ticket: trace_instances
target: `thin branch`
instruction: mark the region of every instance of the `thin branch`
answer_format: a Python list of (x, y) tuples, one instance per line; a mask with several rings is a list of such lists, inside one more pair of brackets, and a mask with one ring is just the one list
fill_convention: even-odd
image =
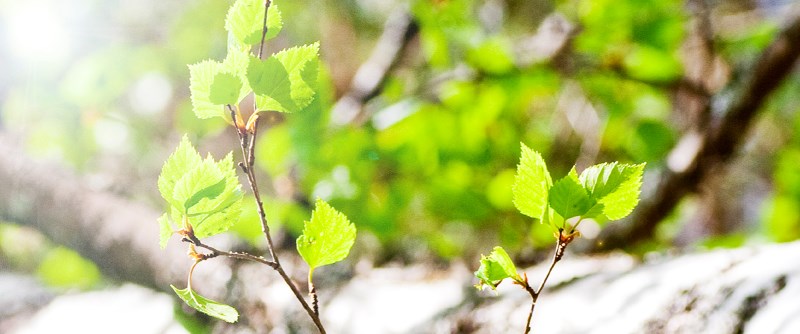
[(724, 166), (730, 160), (745, 138), (752, 123), (769, 96), (791, 72), (800, 54), (800, 16), (796, 12), (790, 21), (770, 45), (765, 49), (739, 92), (716, 125), (706, 132), (694, 157), (685, 169), (677, 171), (667, 171), (654, 194), (651, 201), (643, 202), (629, 222), (630, 226), (618, 223), (613, 224), (603, 231), (595, 248), (608, 249), (629, 246), (652, 237), (658, 223), (668, 215), (685, 195), (696, 191), (709, 174)]
[(357, 70), (350, 87), (336, 103), (331, 112), (331, 121), (337, 124), (362, 123), (368, 119), (363, 107), (369, 100), (380, 94), (382, 88), (389, 74), (394, 70), (405, 50), (417, 34), (419, 30), (418, 25), (411, 15), (404, 10), (399, 10), (391, 14), (384, 27), (384, 30), (370, 56)]
[(261, 263), (274, 268), (278, 265), (277, 264), (263, 257), (241, 252), (227, 251), (220, 250), (204, 243), (192, 233), (183, 234), (182, 241), (187, 242), (193, 245), (207, 250), (212, 253), (206, 254), (202, 254), (202, 259), (210, 259), (219, 256), (225, 256), (231, 258)]
[(310, 278), (308, 283), (309, 289), (309, 296), (311, 297), (313, 310), (315, 314), (319, 315), (319, 303), (318, 296), (316, 290), (316, 288), (311, 279)]
[(263, 58), (263, 49), (265, 42), (265, 37), (267, 33), (268, 29), (267, 22), (268, 10), (271, 4), (271, 0), (267, 0), (266, 2), (265, 0), (264, 13), (264, 17), (262, 27), (262, 33), (258, 54), (258, 58), (261, 59)]
[(297, 287), (297, 286), (286, 273), (283, 268), (279, 265), (276, 269), (280, 275), (291, 289), (293, 293), (298, 300), (309, 315), (317, 327), (321, 334), (325, 334), (326, 332), (324, 328), (318, 315), (314, 311), (308, 304), (305, 300), (302, 294)]
[(555, 265), (562, 259), (566, 248), (573, 239), (573, 235), (565, 235), (563, 229), (559, 229), (559, 233), (557, 237), (557, 244), (549, 267), (537, 290), (535, 290), (528, 284), (527, 275), (525, 276), (524, 287), (526, 291), (530, 294), (532, 299), (531, 306), (527, 320), (525, 334), (530, 333), (532, 316), (538, 299), (542, 292), (546, 282), (553, 270)]
[[(268, 243), (268, 248), (272, 261), (270, 266), (277, 271), (284, 281), (290, 288), (298, 301), (306, 311), (318, 329), (321, 334), (325, 334), (326, 332), (317, 313), (311, 308), (297, 287), (296, 283), (292, 281), (281, 265), (276, 253), (274, 246), (260, 193), (256, 179), (254, 166), (255, 156), (254, 144), (257, 135), (258, 119), (255, 120), (249, 135), (247, 127), (241, 128), (237, 126), (237, 134), (240, 140), (240, 145), (243, 155), (243, 160), (239, 165), (246, 174), (257, 205), (262, 231)], [(236, 124), (236, 115), (231, 108), (231, 116)]]

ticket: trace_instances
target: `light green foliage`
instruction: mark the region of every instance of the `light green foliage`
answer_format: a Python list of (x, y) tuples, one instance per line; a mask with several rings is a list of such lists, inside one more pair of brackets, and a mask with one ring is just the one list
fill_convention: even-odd
[(625, 57), (623, 61), (624, 68), (631, 77), (647, 81), (658, 82), (669, 82), (680, 78), (683, 72), (683, 67), (676, 55), (661, 51), (655, 48), (647, 46), (637, 46), (630, 51)]
[(224, 106), (211, 102), (211, 86), (217, 73), (221, 72), (220, 71), (221, 64), (211, 60), (207, 60), (196, 64), (189, 65), (190, 75), (190, 83), (191, 99), (195, 115), (200, 118), (225, 117)]
[(235, 105), (250, 92), (250, 88), (247, 84), (245, 73), (249, 62), (248, 51), (237, 46), (229, 46), (227, 58), (221, 62), (207, 60), (189, 66), (190, 74), (190, 84), (191, 100), (195, 114), (202, 119), (220, 117), (230, 120), (230, 116), (225, 104)]
[(525, 144), (521, 144), (521, 158), (517, 168), (517, 172), (514, 184), (512, 188), (514, 204), (520, 212), (528, 216), (542, 221), (548, 205), (548, 191), (552, 184), (551, 178), (541, 154), (530, 149)]
[(199, 311), (208, 315), (225, 321), (230, 323), (237, 322), (239, 314), (233, 307), (205, 298), (189, 288), (183, 289), (179, 289), (171, 285), (172, 288), (175, 292), (186, 304)]
[[(599, 203), (603, 205), (603, 214), (610, 220), (617, 220), (626, 217), (635, 208), (639, 201), (639, 196), (642, 183), (642, 177), (645, 163), (633, 165), (627, 164), (618, 164), (612, 168), (619, 170), (620, 178), (607, 180), (604, 187), (607, 193), (593, 196)], [(588, 175), (593, 172), (604, 168), (596, 168), (589, 172), (585, 171), (581, 174), (581, 180), (589, 180), (594, 178)], [(608, 169), (610, 165), (604, 167)], [(616, 182), (617, 186), (613, 187)]]
[(479, 283), (475, 287), (481, 289), (484, 285), (489, 287), (494, 290), (505, 278), (510, 278), (517, 282), (523, 283), (523, 279), (518, 273), (516, 267), (505, 250), (497, 245), (489, 256), (482, 256), (480, 260), (481, 264), (478, 270), (474, 273), (475, 277), (479, 279)]
[(291, 48), (279, 52), (262, 61), (251, 57), (247, 72), (247, 78), (249, 83), (256, 95), (256, 104), (259, 111), (273, 110), (283, 112), (296, 112), (308, 106), (314, 98), (318, 73), (318, 59), (319, 43)]
[(167, 214), (165, 213), (160, 216), (157, 221), (158, 222), (160, 231), (159, 236), (159, 244), (162, 249), (166, 248), (168, 241), (172, 234), (173, 226), (171, 225)]
[(551, 208), (563, 218), (568, 219), (573, 217), (585, 215), (597, 202), (590, 196), (585, 188), (580, 185), (574, 177), (568, 175), (563, 178), (555, 182), (548, 192), (548, 202)]
[[(226, 16), (225, 29), (231, 33), (240, 43), (247, 45), (259, 44), (261, 40), (264, 16), (264, 0), (237, 0), (231, 7)], [(267, 32), (265, 36), (265, 41), (274, 38), (281, 31), (283, 24), (280, 11), (273, 1), (269, 8), (267, 16)]]
[(90, 288), (100, 282), (101, 275), (96, 265), (90, 261), (81, 257), (76, 251), (62, 247), (57, 247), (50, 250), (39, 265), (38, 271), (38, 275), (45, 284), (56, 287), (65, 288), (77, 287), (83, 289)]
[[(553, 183), (541, 154), (522, 144), (521, 156), (513, 187), (514, 203), (522, 214), (541, 220), (557, 231), (559, 247), (564, 246), (571, 241), (578, 223), (571, 226), (568, 220), (577, 216), (579, 223), (583, 219), (594, 218), (602, 222), (608, 219), (614, 220), (626, 217), (638, 202), (644, 164), (632, 165), (614, 162), (595, 165), (586, 169), (579, 175), (574, 167), (562, 178)], [(490, 256), (482, 256), (480, 267), (474, 274), (480, 281), (476, 286), (479, 290), (485, 285), (494, 289), (506, 278), (511, 278), (521, 285), (528, 287), (527, 282), (520, 277), (513, 262), (503, 248), (496, 246)], [(557, 215), (551, 214), (551, 208)]]
[(312, 271), (318, 267), (338, 262), (347, 257), (356, 237), (356, 228), (345, 215), (337, 211), (321, 199), (317, 199), (315, 209), (310, 220), (305, 223), (303, 233), (297, 240), (297, 250), (310, 267)]
[(550, 208), (565, 220), (575, 217), (586, 218), (602, 218), (601, 221), (621, 219), (629, 214), (638, 203), (644, 164), (633, 165), (614, 162), (595, 165), (584, 170), (579, 177), (574, 166), (566, 176), (552, 183), (545, 163), (540, 154), (523, 145), (521, 155), (513, 188), (514, 202), (519, 211), (526, 215), (552, 224), (556, 223), (546, 214)]
[(211, 103), (223, 105), (233, 105), (239, 102), (239, 92), (243, 85), (241, 79), (234, 75), (229, 73), (222, 72), (217, 74), (214, 78), (210, 87), (209, 100)]
[(161, 241), (162, 248), (171, 234), (174, 224), (190, 224), (199, 239), (226, 231), (231, 225), (235, 223), (240, 213), (242, 196), (241, 187), (234, 169), (232, 155), (228, 154), (225, 158), (216, 163), (210, 155), (204, 160), (189, 142), (188, 137), (184, 136), (174, 153), (168, 158), (163, 167), (158, 183), (162, 197), (170, 204), (170, 216), (164, 215), (159, 218)]

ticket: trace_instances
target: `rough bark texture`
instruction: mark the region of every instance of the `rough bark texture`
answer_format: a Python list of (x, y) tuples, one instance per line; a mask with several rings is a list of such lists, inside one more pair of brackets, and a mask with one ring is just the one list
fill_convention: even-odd
[(55, 242), (74, 249), (97, 264), (105, 276), (116, 280), (127, 281), (164, 290), (169, 289), (169, 285), (184, 281), (189, 261), (181, 247), (173, 240), (172, 245), (165, 250), (158, 249), (158, 225), (156, 221), (159, 213), (151, 207), (121, 198), (114, 194), (93, 189), (78, 176), (59, 165), (35, 160), (24, 153), (20, 141), (9, 135), (0, 133), (0, 172), (0, 219), (32, 227), (40, 231)]
[(658, 223), (670, 213), (686, 194), (697, 191), (708, 175), (722, 171), (725, 163), (729, 162), (746, 138), (751, 125), (769, 96), (791, 72), (800, 54), (800, 14), (797, 10), (778, 36), (761, 55), (728, 108), (721, 113), (723, 116), (704, 133), (695, 154), (686, 168), (678, 171), (668, 171), (653, 194), (636, 210), (632, 218), (623, 223), (610, 225), (600, 236), (599, 248), (612, 249), (630, 245), (651, 238)]

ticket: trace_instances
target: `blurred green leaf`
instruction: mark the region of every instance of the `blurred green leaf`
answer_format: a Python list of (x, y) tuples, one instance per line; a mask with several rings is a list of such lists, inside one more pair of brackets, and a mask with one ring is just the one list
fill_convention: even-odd
[(625, 57), (623, 61), (623, 65), (626, 71), (631, 77), (645, 81), (656, 82), (671, 82), (680, 78), (683, 73), (682, 65), (676, 56), (671, 54), (672, 50), (668, 51), (663, 51), (648, 46), (640, 45), (631, 50)]
[(39, 266), (38, 273), (44, 283), (51, 286), (64, 288), (73, 287), (84, 289), (94, 286), (99, 283), (102, 277), (96, 265), (90, 261), (83, 258), (76, 252), (70, 249), (62, 247), (57, 247), (50, 250)]
[(166, 248), (167, 243), (169, 239), (173, 233), (173, 227), (170, 222), (167, 214), (164, 214), (158, 218), (160, 233), (159, 240), (160, 238), (160, 246), (162, 249)]

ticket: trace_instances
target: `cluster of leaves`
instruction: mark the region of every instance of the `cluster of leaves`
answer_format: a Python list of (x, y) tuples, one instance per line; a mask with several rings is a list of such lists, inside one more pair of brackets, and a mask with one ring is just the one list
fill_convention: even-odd
[[(208, 60), (189, 66), (191, 98), (194, 112), (198, 118), (220, 117), (234, 125), (240, 138), (243, 152), (247, 152), (257, 133), (258, 112), (266, 111), (293, 112), (301, 110), (310, 104), (316, 94), (318, 44), (286, 49), (261, 60), (261, 52), (265, 40), (275, 37), (282, 27), (281, 15), (276, 6), (259, 0), (237, 0), (228, 11), (225, 27), (229, 34), (226, 58), (221, 62)], [(177, 148), (164, 164), (158, 183), (159, 192), (169, 205), (168, 211), (159, 218), (161, 246), (165, 247), (171, 235), (177, 234), (190, 244), (189, 254), (195, 261), (189, 272), (187, 289), (172, 287), (176, 294), (190, 306), (201, 312), (228, 322), (236, 322), (239, 313), (232, 307), (201, 296), (192, 289), (192, 274), (196, 265), (207, 259), (221, 255), (232, 255), (206, 246), (200, 239), (227, 231), (238, 221), (242, 210), (243, 194), (231, 153), (217, 162), (210, 155), (203, 159), (185, 135)], [(316, 298), (312, 279), (315, 268), (341, 261), (348, 255), (356, 236), (356, 228), (345, 216), (319, 198), (310, 220), (305, 222), (303, 233), (297, 240), (297, 250), (309, 266), (309, 284), (317, 315)], [(245, 258), (262, 262), (278, 270), (288, 284), (295, 284), (285, 275), (270, 241), (269, 248), (272, 260), (246, 255)], [(250, 93), (255, 95), (255, 112), (246, 122), (238, 104)], [(251, 180), (255, 177), (252, 170), (253, 152), (251, 148), (241, 165)], [(211, 255), (197, 252), (196, 245), (211, 250)], [(259, 45), (257, 55), (252, 54), (253, 45)], [(258, 190), (251, 181), (253, 192), (257, 194)], [(265, 237), (269, 240), (269, 230), (265, 229)], [(305, 301), (298, 297), (305, 306)]]
[[(644, 164), (601, 163), (587, 168), (578, 176), (574, 166), (567, 175), (553, 182), (544, 160), (538, 152), (532, 150), (523, 144), (521, 158), (517, 170), (513, 187), (514, 204), (521, 213), (551, 227), (558, 236), (578, 236), (577, 227), (584, 220), (591, 219), (601, 225), (606, 222), (623, 218), (629, 214), (638, 203)], [(497, 246), (490, 255), (482, 257), (480, 268), (474, 274), (480, 281), (479, 288), (485, 285), (494, 289), (504, 278), (510, 278), (519, 284), (526, 283), (517, 272), (506, 251)]]
[[(253, 45), (261, 45), (264, 17), (264, 6), (261, 0), (239, 0), (234, 3), (227, 14), (225, 27), (228, 32), (227, 56), (222, 62), (207, 60), (189, 66), (191, 98), (194, 112), (200, 118), (221, 117), (232, 123), (229, 106), (237, 106), (248, 94), (255, 93), (256, 111), (297, 112), (310, 104), (315, 95), (318, 69), (318, 43), (285, 49), (261, 60), (259, 56), (251, 53)], [(275, 37), (282, 28), (283, 24), (280, 12), (276, 4), (271, 4), (267, 13), (265, 41)], [(243, 115), (236, 114), (238, 121), (244, 122)]]

